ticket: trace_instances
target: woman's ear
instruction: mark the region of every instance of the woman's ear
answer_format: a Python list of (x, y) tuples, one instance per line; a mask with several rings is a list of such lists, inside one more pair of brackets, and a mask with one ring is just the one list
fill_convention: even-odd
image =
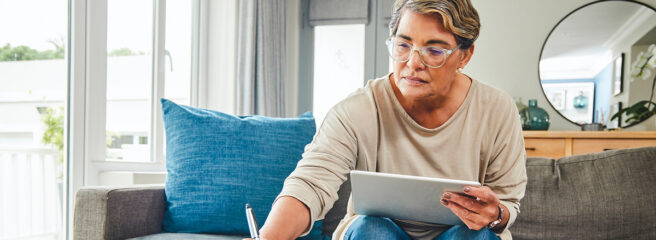
[(464, 68), (467, 65), (471, 58), (474, 52), (475, 46), (473, 43), (469, 48), (462, 51), (463, 55), (461, 56), (463, 56), (459, 66), (460, 68)]

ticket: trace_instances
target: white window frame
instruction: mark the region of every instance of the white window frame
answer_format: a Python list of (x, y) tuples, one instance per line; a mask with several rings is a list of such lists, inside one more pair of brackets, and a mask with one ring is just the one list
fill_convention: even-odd
[(207, 107), (207, 98), (205, 89), (207, 89), (208, 73), (207, 68), (208, 50), (208, 13), (209, 5), (207, 0), (193, 0), (192, 5), (192, 41), (191, 52), (192, 56), (191, 65), (191, 73), (190, 102), (191, 106), (205, 108)]
[[(386, 13), (389, 13), (394, 1), (395, 0), (371, 0), (369, 3), (369, 10), (368, 21), (365, 26), (365, 41), (364, 54), (365, 58), (364, 71), (362, 82), (364, 87), (368, 80), (383, 76), (389, 72), (390, 59), (387, 48), (384, 42), (388, 37), (389, 32), (388, 25), (390, 19), (385, 17)], [(298, 94), (298, 102), (297, 111), (300, 113), (312, 110), (313, 102), (313, 97), (314, 81), (313, 77), (314, 71), (313, 67), (314, 63), (314, 27), (309, 25), (309, 0), (303, 0), (301, 3), (301, 21), (299, 47), (299, 66), (298, 77), (299, 81)]]
[[(67, 239), (72, 238), (72, 223), (75, 194), (81, 187), (99, 185), (99, 172), (112, 171), (151, 172), (165, 172), (164, 143), (164, 133), (160, 98), (164, 97), (165, 55), (165, 38), (166, 0), (154, 0), (154, 26), (152, 87), (150, 104), (151, 108), (151, 128), (149, 132), (150, 152), (150, 162), (117, 162), (105, 160), (105, 143), (107, 88), (107, 0), (69, 0), (69, 30), (67, 62), (68, 62), (67, 119), (65, 147), (66, 182), (64, 212), (64, 230)], [(206, 55), (207, 37), (202, 29), (207, 29), (207, 0), (192, 0), (192, 52), (190, 98), (192, 106), (204, 107), (206, 103), (206, 95), (202, 90), (207, 84), (206, 68), (207, 70)]]

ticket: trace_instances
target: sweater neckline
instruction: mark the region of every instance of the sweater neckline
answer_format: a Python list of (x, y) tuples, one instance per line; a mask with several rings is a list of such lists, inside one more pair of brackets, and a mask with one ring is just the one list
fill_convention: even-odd
[(385, 78), (384, 88), (385, 88), (387, 93), (392, 100), (394, 106), (393, 107), (409, 124), (418, 129), (425, 132), (436, 132), (441, 130), (445, 128), (458, 118), (465, 110), (464, 109), (468, 107), (472, 97), (474, 89), (477, 87), (478, 83), (476, 80), (466, 75), (472, 82), (472, 83), (467, 92), (467, 94), (462, 104), (458, 108), (454, 114), (443, 124), (436, 128), (427, 128), (422, 126), (413, 119), (405, 110), (402, 106), (394, 93), (393, 89), (390, 82), (390, 75), (394, 73), (389, 73)]

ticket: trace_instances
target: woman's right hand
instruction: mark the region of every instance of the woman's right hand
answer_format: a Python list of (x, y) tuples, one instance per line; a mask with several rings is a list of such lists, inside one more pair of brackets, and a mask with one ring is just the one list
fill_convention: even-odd
[[(293, 197), (288, 196), (284, 196), (276, 200), (265, 223), (259, 231), (260, 235), (259, 240), (280, 239), (295, 239), (298, 237), (308, 229), (310, 225), (310, 211), (302, 202)], [(252, 238), (244, 238), (248, 240)]]

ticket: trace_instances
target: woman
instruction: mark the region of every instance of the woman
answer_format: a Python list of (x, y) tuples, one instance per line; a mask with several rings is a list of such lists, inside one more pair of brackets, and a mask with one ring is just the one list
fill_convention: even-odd
[(350, 199), (347, 213), (333, 235), (333, 239), (490, 239), (496, 239), (495, 232), (503, 239), (511, 239), (508, 229), (519, 211), (519, 200), (523, 197), (526, 183), (524, 144), (517, 111), (511, 98), (502, 92), (470, 78), (461, 72), (474, 53), (474, 40), (478, 37), (480, 25), (477, 13), (469, 0), (398, 0), (394, 6), (390, 29), (391, 36), (387, 43), (394, 62), (394, 72), (385, 77), (369, 81), (365, 87), (355, 92), (331, 109), (312, 143), (308, 145), (296, 169), (288, 178), (261, 232), (264, 239), (291, 239), (310, 230), (312, 222), (325, 216), (336, 199), (339, 186), (345, 181), (351, 169), (477, 181), (482, 183), (483, 187), (466, 187), (463, 191), (474, 198), (452, 193), (436, 196), (464, 222), (466, 226), (449, 226), (421, 222), (355, 215)]

